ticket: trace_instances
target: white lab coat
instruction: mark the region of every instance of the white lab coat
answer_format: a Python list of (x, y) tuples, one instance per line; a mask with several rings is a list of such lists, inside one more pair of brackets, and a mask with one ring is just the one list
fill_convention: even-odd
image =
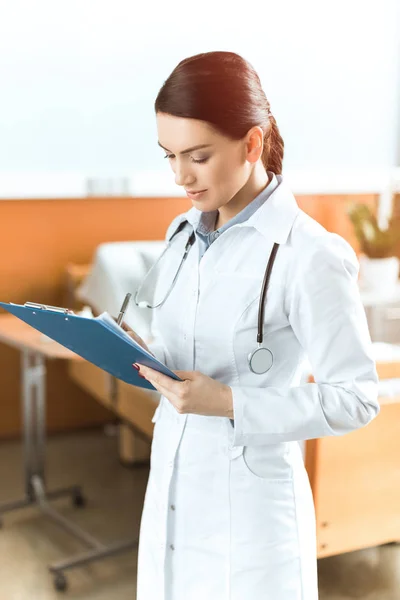
[[(232, 226), (211, 245), (199, 263), (197, 242), (192, 248), (168, 300), (154, 312), (155, 340), (150, 349), (172, 369), (197, 370), (232, 387), (235, 425), (227, 418), (179, 414), (164, 396), (153, 418), (155, 423), (150, 472), (140, 530), (137, 600), (317, 600), (315, 516), (312, 495), (298, 440), (344, 434), (367, 424), (379, 412), (376, 371), (366, 319), (357, 286), (358, 261), (353, 250), (340, 236), (328, 232), (300, 209), (281, 176), (278, 188), (248, 221)], [(259, 300), (264, 273), (274, 241), (280, 244), (271, 277), (264, 316), (264, 343), (275, 355), (272, 369), (262, 376), (250, 372), (247, 355), (257, 347), (256, 337)], [(195, 227), (201, 213), (194, 208), (173, 220), (165, 239), (169, 239), (186, 217)], [(307, 355), (312, 367), (316, 383), (301, 383), (301, 365)]]

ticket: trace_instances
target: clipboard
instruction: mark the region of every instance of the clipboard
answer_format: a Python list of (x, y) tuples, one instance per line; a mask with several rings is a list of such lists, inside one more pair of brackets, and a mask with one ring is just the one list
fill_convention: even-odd
[(28, 302), (23, 305), (11, 303), (0, 302), (0, 306), (26, 323), (117, 378), (129, 384), (146, 389), (155, 390), (154, 386), (144, 378), (140, 377), (136, 369), (132, 367), (132, 363), (140, 363), (166, 375), (178, 381), (183, 381), (165, 365), (144, 349), (127, 334), (106, 311), (97, 317), (88, 317), (77, 315), (70, 309)]

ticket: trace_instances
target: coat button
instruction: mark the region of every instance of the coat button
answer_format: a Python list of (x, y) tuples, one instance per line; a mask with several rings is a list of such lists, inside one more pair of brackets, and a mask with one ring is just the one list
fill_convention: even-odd
[(170, 544), (170, 548), (173, 552), (175, 549), (175, 548), (173, 544)]
[(172, 511), (175, 511), (175, 505), (171, 505), (170, 507)]

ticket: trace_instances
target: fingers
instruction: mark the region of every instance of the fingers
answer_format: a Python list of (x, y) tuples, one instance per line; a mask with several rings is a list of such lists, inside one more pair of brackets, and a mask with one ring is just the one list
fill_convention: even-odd
[[(154, 354), (150, 352), (150, 351), (143, 339), (130, 328), (124, 320), (120, 325), (120, 326), (125, 332), (129, 334), (131, 338), (135, 341), (142, 347), (149, 352), (154, 356)], [(118, 320), (114, 317), (112, 318), (116, 321)]]
[(168, 382), (174, 381), (169, 377), (155, 370), (140, 364), (136, 363), (139, 368), (139, 373), (147, 379), (153, 383), (154, 382), (159, 385), (168, 386)]
[(167, 398), (171, 398), (171, 392), (162, 386), (153, 381), (149, 380), (148, 380), (158, 392)]
[(171, 378), (152, 369), (136, 363), (135, 364), (139, 369), (139, 374), (151, 383), (155, 388), (158, 391), (165, 396), (171, 396), (171, 386), (169, 382), (175, 382)]
[(195, 372), (191, 371), (187, 371), (176, 370), (172, 371), (179, 377), (184, 380), (191, 380), (194, 378)]
[(175, 380), (168, 376), (155, 370), (145, 366), (137, 363), (139, 367), (139, 373), (141, 374), (156, 387), (157, 386), (163, 387), (166, 392), (171, 393), (178, 395), (180, 394), (181, 388), (184, 382), (180, 382)]
[[(157, 391), (167, 398), (173, 405), (177, 411), (177, 412), (182, 414), (188, 411), (188, 395), (190, 392), (190, 383), (188, 379), (181, 381), (177, 381), (155, 370), (140, 364), (136, 363), (139, 368), (139, 373), (149, 381)], [(192, 372), (180, 371), (173, 372), (177, 374), (186, 375), (194, 374)]]
[[(125, 321), (124, 321), (118, 325), (123, 329), (123, 330), (127, 332), (131, 331), (129, 327)], [(112, 317), (115, 322), (117, 323), (117, 319), (116, 317)]]

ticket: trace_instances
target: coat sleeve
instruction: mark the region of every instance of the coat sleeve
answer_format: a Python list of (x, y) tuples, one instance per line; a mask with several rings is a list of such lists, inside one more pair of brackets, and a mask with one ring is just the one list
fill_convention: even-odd
[(326, 436), (341, 435), (366, 425), (379, 413), (378, 394), (378, 380), (365, 313), (360, 297), (357, 280), (359, 266), (357, 258), (351, 246), (340, 236), (327, 232), (316, 240), (306, 256), (300, 252), (301, 257), (293, 266), (290, 286), (287, 290), (287, 314), (294, 333), (309, 358), (315, 382), (287, 388), (273, 387), (263, 388), (232, 386), (234, 417), (235, 423), (233, 445), (260, 445), (285, 441), (304, 440)]

